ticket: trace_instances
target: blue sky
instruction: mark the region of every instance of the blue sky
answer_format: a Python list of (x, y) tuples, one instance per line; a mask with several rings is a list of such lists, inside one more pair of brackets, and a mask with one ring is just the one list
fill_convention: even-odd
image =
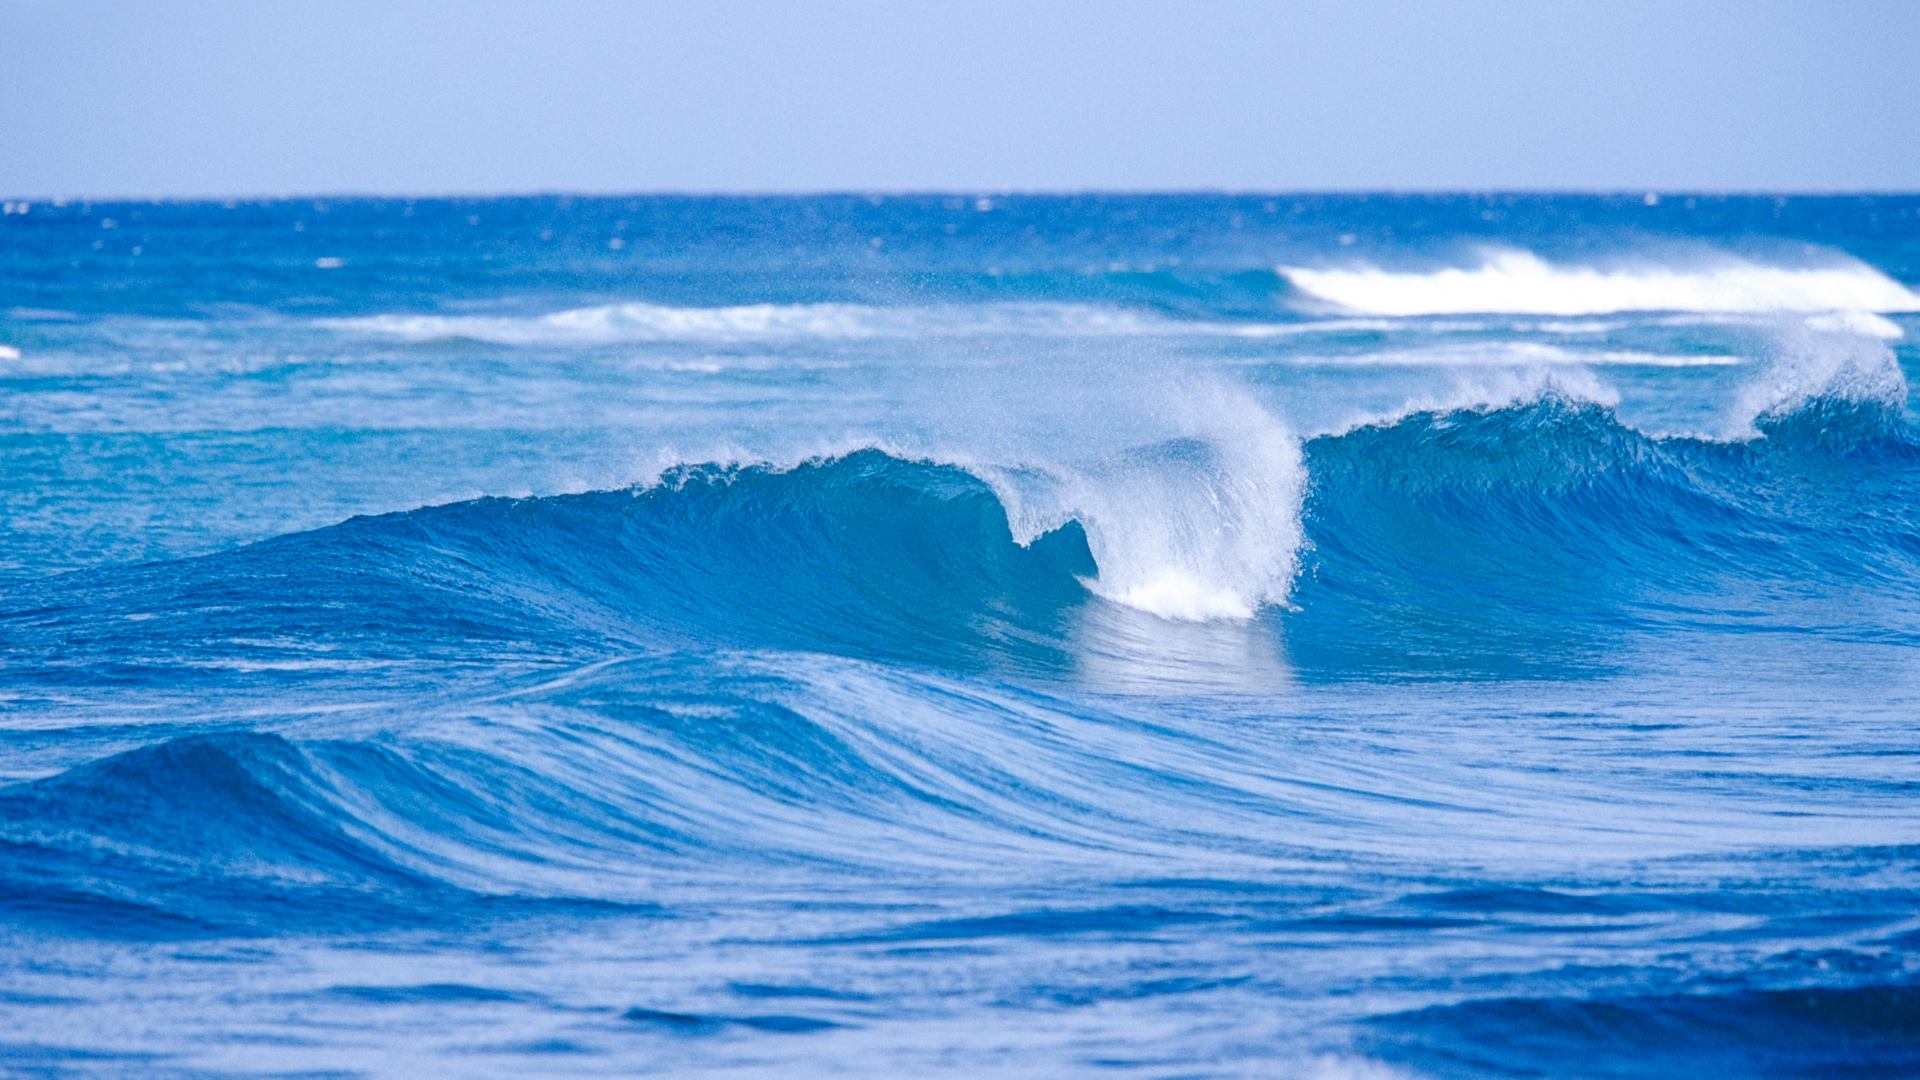
[(180, 0), (168, 6), (76, 0), (0, 0), (0, 190), (12, 197), (599, 191), (1042, 190), (1920, 190), (1920, 3), (1485, 2), (1471, 3), (1046, 0), (904, 4), (862, 0), (720, 0), (703, 4), (473, 2)]

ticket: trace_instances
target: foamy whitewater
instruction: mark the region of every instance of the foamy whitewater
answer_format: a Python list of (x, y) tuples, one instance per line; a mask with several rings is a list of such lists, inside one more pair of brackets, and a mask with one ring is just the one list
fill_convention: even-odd
[(603, 198), (87, 205), (9, 202), (0, 234), (0, 1073), (30, 1077), (539, 1076), (1755, 1077), (1920, 1076), (1920, 448), (1911, 400), (1920, 316), (1920, 197), (965, 197)]

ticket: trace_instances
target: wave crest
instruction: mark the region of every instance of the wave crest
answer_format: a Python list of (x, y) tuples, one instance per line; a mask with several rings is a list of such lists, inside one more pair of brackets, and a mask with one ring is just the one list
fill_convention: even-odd
[(1311, 297), (1354, 312), (1390, 316), (1410, 316), (1497, 313), (1573, 316), (1638, 311), (1733, 313), (1858, 311), (1883, 313), (1920, 311), (1920, 296), (1874, 268), (1858, 262), (1820, 267), (1768, 266), (1730, 257), (1692, 268), (1643, 266), (1612, 269), (1552, 264), (1525, 250), (1486, 250), (1479, 265), (1426, 271), (1396, 271), (1367, 266), (1324, 268), (1281, 266), (1277, 272), (1297, 289)]
[(1735, 405), (1736, 437), (1764, 433), (1772, 437), (1789, 430), (1800, 430), (1829, 442), (1838, 437), (1864, 434), (1871, 437), (1889, 433), (1900, 427), (1909, 392), (1904, 372), (1884, 337), (1870, 324), (1808, 320), (1801, 324), (1786, 323), (1776, 327), (1771, 354), (1756, 376), (1743, 387)]
[(1297, 439), (1249, 398), (1221, 391), (1194, 395), (1186, 404), (1189, 435), (1088, 462), (1020, 470), (979, 469), (1006, 507), (1015, 537), (1023, 543), (1072, 521), (1082, 527), (1099, 574), (1083, 582), (1098, 596), (1163, 617), (1188, 621), (1250, 618), (1262, 607), (1284, 603), (1296, 568), (1301, 535), (1298, 515), (1306, 476)]

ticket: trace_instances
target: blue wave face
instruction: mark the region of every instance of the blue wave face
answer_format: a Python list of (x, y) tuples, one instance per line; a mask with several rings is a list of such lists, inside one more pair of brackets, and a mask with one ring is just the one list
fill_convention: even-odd
[(1746, 1076), (1842, 1075), (1883, 1070), (1904, 1071), (1920, 1065), (1914, 1034), (1917, 999), (1911, 986), (1885, 985), (1842, 990), (1819, 989), (1603, 1000), (1498, 1000), (1382, 1018), (1380, 1028), (1399, 1036), (1427, 1037), (1411, 1055), (1396, 1047), (1400, 1054), (1439, 1070), (1457, 1069), (1466, 1062), (1483, 1071), (1507, 1070), (1559, 1076), (1568, 1058), (1578, 1056), (1584, 1076), (1694, 1076), (1708, 1070)]
[[(1088, 597), (1078, 578), (1096, 574), (1082, 531), (1072, 523), (1023, 546), (1013, 542), (1004, 512), (985, 483), (956, 468), (903, 461), (870, 451), (790, 469), (699, 467), (678, 470), (650, 489), (514, 500), (484, 500), (354, 521), (208, 558), (57, 578), (22, 593), (26, 606), (13, 611), (15, 665), (41, 645), (41, 671), (54, 680), (153, 680), (160, 686), (217, 670), (279, 669), (295, 680), (321, 677), (345, 664), (491, 663), (607, 655), (618, 650), (716, 647), (793, 649), (948, 666), (1058, 667), (1063, 620)], [(93, 639), (87, 654), (76, 658), (66, 647), (76, 633)], [(152, 620), (164, 620), (165, 650), (155, 652)]]
[(1920, 635), (1920, 449), (1910, 404), (1920, 200), (1694, 197), (969, 197), (350, 200), (239, 205), (29, 205), (0, 223), (0, 1070), (98, 1075), (809, 1074), (1078, 1076), (1112, 1071), (1303, 1078), (1903, 1075), (1914, 1070), (1916, 649)]
[[(680, 467), (649, 488), (518, 500), (488, 499), (349, 522), (202, 559), (80, 574), (19, 590), (10, 617), (16, 678), (189, 685), (223, 671), (309, 682), (380, 665), (528, 663), (687, 648), (794, 650), (942, 668), (1073, 679), (1091, 627), (1133, 616), (1097, 591), (1103, 575), (1087, 541), (1116, 522), (1074, 519), (1019, 544), (992, 486), (961, 467), (909, 461), (871, 450), (784, 467)], [(1579, 678), (1610, 666), (1609, 648), (1624, 640), (1769, 631), (1908, 642), (1914, 632), (1920, 527), (1912, 518), (1920, 448), (1878, 408), (1823, 400), (1768, 423), (1764, 439), (1734, 444), (1636, 434), (1602, 407), (1557, 398), (1507, 408), (1425, 413), (1308, 442), (1303, 564), (1286, 605), (1260, 616), (1292, 667), (1324, 677), (1484, 672)], [(1120, 637), (1098, 646), (1139, 664), (1154, 663), (1154, 639)], [(1830, 623), (1833, 604), (1856, 613), (1844, 627)]]
[[(1823, 401), (1769, 423), (1764, 440), (1731, 445), (1686, 438), (1653, 439), (1627, 429), (1601, 407), (1551, 400), (1521, 408), (1422, 415), (1309, 443), (1313, 495), (1307, 511), (1314, 556), (1295, 599), (1301, 610), (1288, 624), (1297, 658), (1327, 669), (1420, 669), (1449, 674), (1477, 668), (1543, 674), (1609, 665), (1608, 648), (1624, 637), (1692, 637), (1703, 633), (1806, 632), (1912, 640), (1916, 534), (1911, 514), (1916, 446), (1876, 408)], [(1843, 627), (1830, 622), (1835, 602), (1857, 614)]]
[[(49, 779), (13, 787), (4, 796), (9, 833), (5, 853), (7, 907), (25, 917), (92, 933), (171, 936), (254, 930), (279, 921), (310, 919), (324, 912), (329, 922), (380, 926), (392, 905), (383, 898), (425, 883), (343, 829), (343, 815), (327, 798), (327, 785), (301, 751), (277, 736), (250, 734), (180, 738), (81, 766)], [(455, 793), (425, 785), (422, 795)]]

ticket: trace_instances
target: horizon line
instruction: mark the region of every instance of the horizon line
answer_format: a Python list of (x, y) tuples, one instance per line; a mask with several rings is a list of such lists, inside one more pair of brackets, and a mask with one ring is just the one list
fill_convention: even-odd
[(6, 195), (7, 203), (48, 204), (62, 208), (74, 204), (123, 204), (268, 203), (298, 201), (494, 201), (514, 199), (750, 199), (901, 198), (1170, 198), (1208, 196), (1224, 198), (1380, 197), (1387, 198), (1625, 198), (1644, 201), (1650, 206), (1672, 199), (1804, 199), (1920, 197), (1920, 188), (1909, 190), (1866, 188), (1811, 189), (1614, 187), (1574, 188), (1550, 187), (1433, 187), (1222, 188), (1014, 188), (842, 188), (706, 190), (687, 188), (604, 190), (546, 188), (494, 191), (447, 191), (431, 193), (396, 191), (301, 191), (212, 194)]

